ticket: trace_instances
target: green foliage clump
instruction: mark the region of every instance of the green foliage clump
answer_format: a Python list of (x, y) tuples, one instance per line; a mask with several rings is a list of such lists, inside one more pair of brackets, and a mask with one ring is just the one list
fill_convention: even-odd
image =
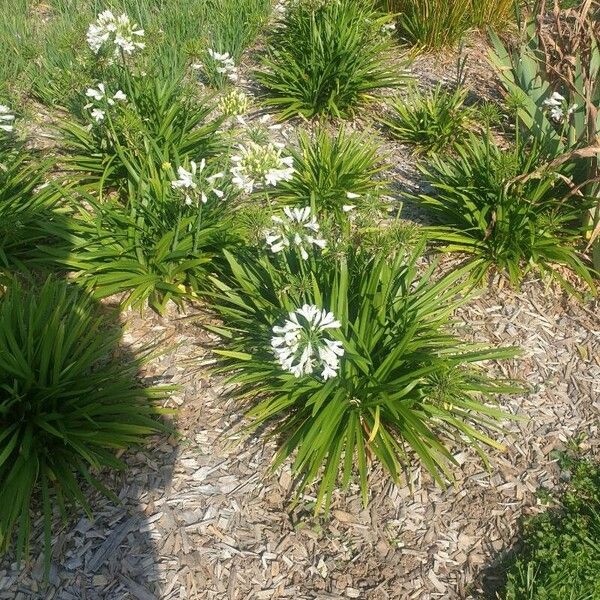
[(312, 135), (302, 130), (298, 136), (299, 146), (297, 150), (291, 149), (295, 171), (292, 179), (280, 183), (272, 194), (286, 204), (301, 206), (311, 206), (315, 213), (324, 212), (341, 216), (344, 211), (344, 207), (377, 205), (386, 188), (386, 182), (380, 177), (385, 165), (378, 153), (378, 146), (367, 134), (347, 133), (343, 128), (336, 133), (330, 133), (324, 128), (320, 128)]
[[(122, 293), (122, 306), (144, 307), (147, 302), (152, 309), (162, 314), (171, 300), (180, 305), (206, 287), (206, 275), (213, 270), (213, 263), (222, 248), (230, 244), (232, 237), (232, 226), (228, 211), (232, 190), (227, 188), (220, 199), (208, 188), (206, 203), (197, 194), (193, 199), (171, 186), (176, 177), (173, 167), (165, 165), (160, 171), (129, 188), (125, 202), (116, 197), (98, 201), (91, 195), (73, 196), (69, 204), (76, 208), (60, 249), (46, 247), (45, 252), (59, 265), (75, 271), (77, 280), (98, 299)], [(217, 174), (215, 168), (207, 166), (202, 181), (206, 183), (207, 173)], [(200, 186), (199, 178), (194, 182)]]
[(417, 89), (412, 89), (407, 98), (397, 98), (391, 102), (391, 115), (382, 121), (387, 127), (392, 136), (401, 141), (413, 144), (419, 152), (426, 153), (438, 152), (448, 148), (459, 142), (465, 137), (469, 124), (473, 121), (474, 111), (464, 105), (469, 91), (461, 86), (452, 91), (446, 91), (440, 83), (433, 90), (424, 92)]
[(504, 28), (515, 13), (515, 0), (454, 0), (450, 3), (446, 0), (381, 0), (381, 4), (387, 9), (398, 15), (397, 20), (399, 35), (406, 43), (429, 50), (437, 50), (459, 44), (467, 31), (474, 28)]
[[(434, 283), (431, 269), (422, 274), (415, 264), (419, 252), (374, 254), (351, 248), (325, 248), (323, 256), (310, 255), (303, 261), (294, 247), (274, 255), (249, 251), (236, 258), (228, 254), (229, 274), (214, 280), (214, 307), (225, 325), (211, 329), (223, 335), (226, 349), (215, 351), (224, 359), (222, 368), (238, 386), (235, 394), (247, 406), (250, 432), (267, 425), (279, 448), (274, 467), (292, 457), (292, 470), (298, 478), (298, 493), (319, 480), (315, 511), (327, 508), (338, 485), (345, 488), (358, 474), (363, 500), (367, 503), (369, 462), (376, 459), (395, 482), (399, 480), (406, 464), (417, 458), (439, 483), (451, 476), (452, 452), (446, 443), (472, 446), (485, 461), (485, 447), (501, 448), (490, 434), (506, 414), (492, 405), (495, 394), (514, 392), (516, 388), (486, 376), (476, 363), (513, 356), (514, 349), (483, 349), (458, 340), (449, 329), (451, 314), (461, 301), (460, 271)], [(322, 332), (312, 330), (305, 340), (292, 323), (280, 328), (299, 308), (330, 312), (337, 321)], [(286, 343), (305, 343), (295, 348), (294, 360), (303, 366), (297, 372), (281, 353), (281, 335), (286, 335)], [(336, 359), (323, 345), (336, 348)], [(327, 362), (334, 370), (320, 369)]]
[(506, 589), (502, 596), (506, 600), (594, 600), (600, 597), (600, 545), (600, 466), (588, 460), (569, 458), (563, 459), (562, 466), (570, 471), (572, 478), (565, 493), (557, 502), (557, 507), (542, 514), (528, 519), (525, 523), (521, 548), (507, 567), (508, 575)]
[(84, 481), (108, 494), (96, 476), (101, 468), (123, 469), (126, 465), (115, 456), (118, 451), (143, 442), (146, 436), (164, 428), (156, 419), (158, 412), (153, 400), (165, 396), (165, 389), (143, 389), (136, 381), (140, 360), (122, 361), (115, 357), (120, 331), (109, 328), (105, 319), (100, 317), (96, 304), (71, 285), (50, 279), (40, 287), (11, 282), (0, 298), (0, 506), (0, 552), (7, 551), (16, 534), (17, 557), (28, 550), (32, 508), (37, 505), (43, 513), (47, 558), (49, 549), (54, 508), (58, 507), (64, 516), (70, 503), (90, 511), (82, 485)]
[(376, 11), (371, 0), (335, 0), (324, 2), (305, 2), (296, 0), (289, 4), (283, 23), (272, 34), (267, 56), (263, 62), (263, 70), (256, 73), (256, 78), (266, 89), (266, 105), (277, 111), (281, 117), (328, 115), (343, 117), (353, 114), (360, 105), (371, 98), (374, 92), (382, 88), (399, 86), (403, 78), (398, 75), (398, 67), (388, 66), (392, 44), (391, 38), (381, 31), (390, 18)]
[(530, 271), (551, 275), (568, 289), (572, 288), (559, 267), (565, 267), (580, 276), (590, 287), (594, 287), (590, 269), (577, 251), (577, 243), (581, 236), (581, 200), (570, 197), (564, 182), (573, 168), (573, 164), (562, 164), (551, 170), (537, 169), (545, 161), (538, 146), (520, 143), (511, 149), (501, 148), (489, 139), (480, 139), (472, 135), (466, 144), (458, 147), (456, 156), (432, 156), (422, 170), (435, 195), (421, 194), (418, 198), (442, 226), (429, 228), (430, 237), (439, 243), (443, 251), (461, 252), (470, 255), (474, 278), (479, 281), (493, 268), (505, 275), (516, 287)]
[(61, 217), (54, 211), (60, 196), (54, 188), (45, 181), (48, 169), (48, 163), (40, 163), (22, 148), (8, 140), (0, 141), (0, 268), (25, 270), (33, 257), (33, 251), (38, 243), (45, 239), (43, 225), (49, 222), (57, 223)]
[[(85, 98), (87, 108), (80, 107), (82, 122), (75, 121), (71, 117), (63, 122), (60, 127), (66, 152), (65, 162), (67, 169), (78, 174), (79, 183), (90, 186), (100, 192), (108, 188), (126, 188), (128, 181), (137, 184), (150, 172), (160, 170), (163, 164), (171, 161), (182, 163), (186, 160), (200, 160), (212, 156), (223, 149), (217, 130), (221, 124), (222, 119), (208, 119), (213, 107), (209, 103), (201, 101), (189, 93), (180, 77), (160, 76), (137, 76), (124, 69), (112, 84), (104, 83), (106, 94), (102, 100), (91, 102), (89, 97)], [(119, 91), (125, 94), (126, 100), (113, 101), (113, 95)], [(103, 118), (99, 121), (94, 119), (92, 110), (102, 110)]]

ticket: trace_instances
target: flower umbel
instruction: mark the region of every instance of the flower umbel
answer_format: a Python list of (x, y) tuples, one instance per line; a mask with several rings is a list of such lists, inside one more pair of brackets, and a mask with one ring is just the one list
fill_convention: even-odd
[[(118, 90), (112, 97), (107, 93), (105, 85), (102, 83), (98, 83), (96, 88), (91, 87), (86, 90), (86, 96), (93, 100), (84, 107), (86, 109), (91, 109), (90, 113), (93, 119), (98, 123), (102, 122), (106, 115), (106, 109), (111, 106), (115, 105), (116, 102), (124, 102), (127, 100), (127, 96), (122, 90)], [(101, 107), (94, 106), (94, 102), (99, 103)]]
[(13, 123), (15, 119), (15, 116), (7, 105), (0, 105), (0, 130), (2, 130), (9, 133), (13, 131), (14, 127)]
[(224, 174), (219, 173), (206, 177), (203, 173), (206, 166), (206, 162), (203, 158), (199, 165), (194, 161), (190, 161), (190, 171), (180, 166), (177, 170), (178, 179), (173, 180), (171, 183), (173, 189), (181, 190), (184, 194), (184, 198), (185, 204), (189, 206), (199, 199), (203, 204), (207, 203), (208, 199), (211, 194), (220, 199), (224, 197), (224, 192), (214, 187), (215, 180), (223, 178)]
[(217, 63), (216, 70), (219, 73), (227, 76), (230, 81), (234, 82), (238, 81), (239, 77), (238, 71), (233, 59), (228, 52), (222, 53), (217, 52), (212, 49), (208, 49), (209, 56)]
[(118, 55), (120, 51), (128, 55), (133, 53), (137, 49), (144, 49), (145, 43), (135, 40), (144, 36), (144, 30), (139, 28), (126, 14), (121, 14), (118, 18), (109, 10), (105, 10), (99, 14), (97, 20), (89, 26), (87, 33), (87, 41), (90, 48), (97, 55), (105, 45), (110, 46), (114, 45), (114, 54)]
[(290, 314), (283, 326), (274, 326), (271, 345), (282, 369), (293, 374), (297, 378), (312, 374), (317, 370), (321, 370), (320, 374), (324, 381), (336, 376), (340, 366), (340, 359), (344, 354), (344, 349), (342, 343), (336, 340), (332, 340), (327, 337), (326, 331), (340, 328), (341, 324), (332, 313), (313, 305), (306, 304)]
[(287, 248), (294, 247), (298, 248), (304, 261), (308, 258), (306, 247), (316, 246), (322, 249), (326, 247), (327, 243), (325, 239), (314, 237), (318, 234), (320, 227), (314, 215), (311, 217), (311, 207), (295, 208), (284, 207), (284, 218), (273, 216), (272, 220), (274, 224), (274, 228), (265, 233), (266, 242), (273, 253), (277, 253)]
[(567, 103), (566, 98), (557, 92), (554, 92), (551, 97), (547, 99), (543, 102), (543, 106), (549, 110), (550, 118), (557, 123), (562, 123), (564, 120), (566, 111), (567, 119), (577, 109), (578, 105), (574, 104), (567, 109)]
[(226, 117), (234, 117), (243, 115), (248, 111), (249, 105), (249, 100), (247, 95), (242, 90), (234, 89), (222, 96), (219, 100), (217, 106), (222, 115)]
[(292, 157), (281, 157), (282, 149), (271, 143), (261, 145), (251, 142), (245, 146), (239, 144), (239, 154), (231, 157), (236, 166), (231, 168), (234, 184), (247, 193), (252, 193), (255, 187), (276, 186), (279, 181), (292, 179), (294, 171)]

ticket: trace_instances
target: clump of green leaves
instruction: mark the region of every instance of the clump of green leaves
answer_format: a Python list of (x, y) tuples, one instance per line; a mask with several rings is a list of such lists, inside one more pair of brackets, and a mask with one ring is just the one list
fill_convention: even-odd
[[(66, 151), (66, 167), (75, 173), (81, 184), (89, 185), (100, 192), (107, 188), (125, 188), (128, 182), (138, 183), (151, 171), (158, 171), (164, 163), (206, 159), (223, 149), (217, 131), (222, 119), (208, 119), (213, 106), (194, 97), (179, 76), (139, 76), (124, 69), (113, 82), (104, 84), (104, 92), (96, 85), (95, 90), (100, 99), (86, 97), (81, 99), (81, 111), (82, 123), (69, 118), (60, 127)], [(119, 101), (114, 96), (120, 91), (123, 95)]]
[(27, 264), (33, 257), (33, 252), (37, 244), (46, 238), (42, 226), (49, 221), (57, 225), (61, 218), (55, 210), (59, 195), (53, 187), (45, 182), (48, 164), (38, 162), (22, 148), (8, 140), (0, 140), (0, 268), (7, 268), (24, 270)]
[(305, 131), (301, 131), (298, 136), (298, 150), (290, 149), (294, 160), (294, 175), (291, 180), (281, 182), (272, 194), (288, 205), (310, 206), (315, 213), (324, 212), (340, 216), (351, 207), (359, 206), (363, 207), (379, 205), (381, 197), (386, 192), (386, 183), (380, 176), (385, 167), (384, 162), (378, 154), (378, 147), (367, 134), (345, 132), (343, 128), (335, 133), (330, 133), (324, 128), (320, 128), (312, 135)]
[(563, 457), (560, 465), (571, 474), (571, 480), (563, 496), (555, 499), (556, 507), (542, 514), (528, 519), (525, 523), (521, 548), (507, 566), (508, 578), (505, 593), (501, 594), (504, 600), (590, 600), (600, 597), (600, 556), (598, 544), (600, 537), (600, 466), (588, 460)]
[(483, 140), (472, 135), (467, 143), (457, 148), (456, 156), (432, 156), (422, 171), (435, 194), (421, 194), (418, 198), (442, 226), (429, 228), (428, 235), (439, 244), (443, 251), (462, 252), (470, 255), (474, 278), (479, 281), (493, 268), (505, 275), (516, 287), (530, 271), (552, 276), (568, 289), (572, 288), (559, 267), (565, 267), (581, 277), (590, 287), (594, 287), (590, 270), (577, 250), (577, 242), (581, 237), (581, 200), (569, 196), (569, 191), (564, 182), (574, 165), (564, 164), (549, 170), (537, 168), (545, 162), (539, 147), (521, 142), (511, 149), (501, 148), (487, 137)]
[(435, 50), (458, 45), (466, 33), (472, 28), (504, 28), (514, 14), (515, 0), (454, 0), (450, 3), (446, 0), (380, 0), (383, 7), (396, 14), (399, 35), (406, 43), (428, 50)]
[[(315, 510), (327, 508), (338, 485), (344, 489), (358, 474), (363, 500), (367, 503), (369, 464), (377, 460), (394, 481), (399, 481), (405, 465), (416, 459), (441, 483), (451, 475), (452, 453), (445, 442), (471, 445), (485, 461), (485, 447), (501, 448), (489, 432), (496, 430), (504, 413), (492, 405), (495, 394), (515, 392), (515, 387), (489, 378), (476, 366), (479, 361), (514, 356), (514, 349), (483, 349), (460, 341), (449, 331), (450, 317), (464, 291), (459, 270), (436, 283), (430, 269), (422, 274), (415, 264), (419, 252), (374, 254), (351, 248), (325, 248), (323, 256), (313, 254), (303, 261), (293, 246), (288, 250), (274, 254), (248, 252), (235, 257), (228, 253), (229, 272), (214, 280), (214, 307), (224, 324), (213, 329), (223, 336), (227, 349), (216, 352), (224, 359), (222, 368), (238, 386), (235, 394), (246, 406), (250, 432), (267, 425), (279, 448), (273, 467), (291, 458), (299, 493), (319, 481)], [(307, 305), (330, 313), (338, 321), (326, 329), (330, 346), (336, 346), (337, 359), (326, 352), (318, 356), (334, 365), (334, 376), (317, 368), (315, 351), (323, 342), (314, 330), (300, 360), (305, 371), (294, 372), (281, 355), (281, 327), (293, 312)], [(287, 322), (288, 341), (294, 343), (294, 326)]]
[(109, 327), (105, 319), (100, 317), (96, 304), (72, 285), (50, 279), (40, 287), (10, 283), (0, 298), (0, 505), (0, 553), (10, 549), (16, 532), (16, 554), (18, 560), (28, 549), (32, 506), (39, 506), (43, 514), (47, 557), (49, 557), (53, 509), (58, 506), (63, 516), (71, 503), (90, 511), (82, 485), (88, 484), (110, 494), (96, 477), (100, 468), (123, 469), (126, 465), (115, 456), (117, 451), (142, 443), (147, 436), (164, 428), (155, 418), (159, 411), (153, 400), (166, 396), (166, 389), (140, 387), (136, 381), (140, 361), (115, 359), (120, 332)]
[(391, 112), (390, 116), (382, 121), (387, 127), (392, 136), (401, 141), (413, 144), (418, 152), (427, 153), (438, 152), (452, 146), (463, 139), (473, 118), (474, 110), (464, 105), (469, 91), (460, 85), (450, 92), (439, 83), (432, 91), (423, 91), (413, 87), (406, 98), (398, 97), (390, 103)]
[[(218, 174), (215, 166), (210, 165), (196, 172), (192, 178), (196, 188), (173, 189), (173, 181), (177, 180), (176, 168), (166, 165), (136, 186), (130, 186), (125, 200), (113, 197), (99, 201), (90, 195), (72, 196), (70, 203), (75, 210), (70, 230), (65, 237), (69, 250), (47, 248), (46, 252), (60, 265), (75, 271), (79, 282), (99, 299), (119, 293), (123, 293), (122, 306), (144, 307), (146, 303), (159, 313), (163, 313), (171, 300), (179, 305), (206, 287), (206, 278), (213, 268), (212, 263), (222, 247), (228, 245), (232, 238), (231, 220), (228, 215), (229, 201), (233, 194), (230, 184), (223, 185), (220, 176), (211, 182), (210, 177)], [(184, 163), (191, 176), (192, 165)], [(220, 187), (218, 196), (212, 190)]]
[(399, 86), (402, 82), (397, 66), (391, 67), (388, 60), (393, 41), (381, 30), (390, 18), (376, 11), (371, 0), (339, 0), (312, 3), (295, 0), (290, 3), (283, 23), (272, 34), (267, 56), (263, 62), (263, 69), (255, 75), (266, 91), (265, 104), (276, 110), (283, 119), (298, 115), (309, 117), (322, 114), (344, 117), (353, 113), (359, 105), (371, 98), (374, 92), (382, 88)]

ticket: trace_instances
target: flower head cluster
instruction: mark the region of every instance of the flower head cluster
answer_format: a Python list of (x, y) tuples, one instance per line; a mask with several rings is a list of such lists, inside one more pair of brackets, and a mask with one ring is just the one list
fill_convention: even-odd
[(105, 45), (114, 46), (114, 53), (117, 54), (121, 51), (126, 54), (131, 54), (137, 49), (144, 49), (145, 43), (135, 40), (144, 36), (144, 30), (139, 28), (125, 13), (117, 17), (109, 10), (105, 10), (99, 14), (95, 23), (90, 24), (87, 33), (87, 41), (89, 46), (94, 53), (98, 54)]
[(206, 166), (206, 162), (203, 158), (199, 165), (195, 161), (191, 161), (189, 171), (183, 167), (178, 167), (177, 172), (178, 179), (173, 180), (171, 183), (173, 189), (181, 190), (184, 195), (185, 200), (185, 204), (189, 206), (193, 204), (195, 198), (200, 200), (203, 204), (207, 203), (208, 199), (211, 194), (220, 199), (224, 197), (224, 192), (215, 187), (215, 182), (223, 177), (224, 173), (219, 173), (209, 176), (205, 176), (203, 172)]
[(261, 145), (251, 142), (245, 146), (239, 145), (239, 154), (232, 156), (232, 161), (237, 165), (231, 168), (234, 184), (247, 193), (252, 193), (256, 186), (276, 186), (280, 181), (289, 180), (294, 176), (293, 157), (282, 157), (282, 148), (272, 143)]
[[(112, 97), (107, 93), (105, 85), (103, 83), (99, 83), (96, 88), (91, 87), (86, 90), (86, 96), (93, 101), (89, 103), (83, 108), (91, 109), (90, 113), (93, 119), (98, 123), (103, 121), (106, 115), (106, 108), (113, 105), (117, 102), (124, 102), (128, 99), (126, 95), (122, 90), (118, 90)], [(94, 102), (100, 103), (101, 108), (94, 105)]]
[(13, 131), (14, 127), (13, 123), (15, 119), (15, 116), (7, 105), (0, 105), (0, 130), (2, 130), (9, 133)]
[(285, 206), (284, 211), (284, 218), (276, 216), (271, 217), (275, 226), (265, 234), (266, 242), (273, 253), (277, 253), (287, 248), (293, 247), (298, 248), (304, 261), (308, 258), (306, 247), (316, 246), (322, 249), (326, 247), (327, 243), (326, 240), (316, 237), (319, 233), (320, 227), (313, 214), (311, 218), (311, 211), (310, 207), (298, 208), (293, 209)]
[(224, 95), (219, 99), (217, 107), (224, 117), (234, 117), (243, 115), (249, 110), (249, 100), (247, 95), (241, 90), (234, 89)]
[(543, 106), (549, 110), (550, 118), (557, 123), (562, 123), (565, 118), (565, 108), (567, 119), (577, 108), (577, 104), (572, 105), (571, 107), (567, 108), (567, 102), (564, 96), (557, 92), (554, 92), (551, 97), (547, 99), (543, 102)]
[(337, 321), (332, 313), (313, 305), (306, 304), (290, 314), (283, 326), (273, 326), (272, 348), (282, 369), (291, 373), (297, 378), (311, 374), (320, 368), (322, 379), (327, 380), (336, 376), (340, 366), (340, 359), (344, 354), (344, 349), (341, 342), (327, 338), (326, 330), (341, 328), (341, 323)]
[(212, 49), (208, 49), (208, 53), (213, 60), (217, 63), (216, 71), (219, 73), (227, 76), (229, 80), (234, 82), (238, 81), (239, 77), (238, 71), (233, 59), (228, 52), (222, 53), (217, 52)]

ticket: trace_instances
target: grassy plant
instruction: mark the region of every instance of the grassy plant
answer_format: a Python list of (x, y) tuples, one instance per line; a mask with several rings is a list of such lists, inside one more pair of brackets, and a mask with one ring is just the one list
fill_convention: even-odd
[(263, 67), (255, 76), (266, 89), (266, 105), (278, 111), (283, 119), (299, 114), (308, 117), (323, 114), (340, 117), (352, 114), (360, 104), (372, 97), (373, 93), (382, 88), (399, 86), (402, 80), (398, 75), (398, 68), (387, 65), (392, 43), (389, 37), (382, 34), (381, 29), (390, 19), (375, 11), (372, 1), (336, 0), (331, 2), (310, 3), (295, 1), (290, 4), (283, 24), (274, 31)]
[[(124, 186), (128, 181), (137, 182), (143, 179), (148, 170), (159, 171), (164, 163), (170, 162), (181, 163), (187, 160), (199, 161), (203, 158), (209, 158), (222, 148), (216, 132), (221, 123), (220, 119), (208, 119), (212, 107), (187, 93), (180, 78), (160, 77), (138, 77), (125, 73), (120, 81), (114, 83), (103, 99), (94, 103), (93, 108), (101, 110), (105, 115), (100, 122), (94, 120), (90, 111), (81, 107), (82, 123), (67, 119), (60, 127), (67, 153), (65, 161), (68, 168), (82, 176), (83, 182), (91, 184), (98, 189)], [(109, 106), (108, 102), (119, 89), (128, 97)], [(91, 100), (87, 98), (80, 103)]]
[(98, 470), (105, 468), (122, 469), (126, 465), (115, 456), (116, 452), (142, 442), (146, 436), (160, 430), (161, 426), (155, 417), (159, 412), (152, 400), (165, 395), (165, 390), (140, 388), (135, 380), (140, 361), (123, 362), (113, 357), (120, 333), (107, 329), (105, 320), (99, 317), (94, 303), (65, 283), (49, 280), (39, 288), (11, 284), (0, 299), (0, 465), (0, 551), (8, 551), (14, 541), (18, 559), (28, 549), (32, 506), (38, 506), (43, 511), (46, 552), (49, 559), (53, 507), (59, 507), (63, 516), (70, 503), (90, 510), (81, 484), (86, 482), (109, 494), (96, 477)]
[[(161, 171), (139, 184), (130, 187), (126, 204), (115, 198), (98, 201), (92, 196), (73, 197), (72, 204), (78, 208), (64, 240), (71, 250), (47, 248), (47, 252), (61, 266), (74, 270), (79, 281), (99, 299), (115, 294), (123, 293), (122, 306), (144, 307), (148, 303), (152, 309), (162, 314), (170, 301), (180, 304), (206, 287), (206, 275), (212, 271), (214, 258), (231, 237), (231, 223), (227, 214), (229, 191), (224, 191), (225, 198), (218, 198), (211, 190), (218, 183), (207, 183), (206, 177), (195, 181), (197, 186), (205, 185), (208, 196), (205, 205), (196, 191), (190, 190), (192, 197), (171, 186), (177, 177), (172, 166), (165, 166)], [(207, 177), (217, 172), (213, 170), (202, 174)], [(49, 233), (61, 235), (50, 227)]]
[[(225, 325), (212, 329), (223, 335), (227, 349), (218, 351), (224, 362), (222, 368), (238, 386), (235, 393), (248, 408), (249, 431), (268, 425), (278, 445), (275, 468), (290, 458), (298, 483), (298, 493), (319, 480), (315, 510), (326, 509), (338, 484), (344, 489), (358, 473), (363, 500), (367, 502), (369, 462), (376, 459), (394, 481), (398, 481), (405, 465), (417, 458), (439, 483), (451, 475), (452, 454), (445, 442), (471, 445), (485, 458), (484, 446), (501, 447), (485, 430), (494, 430), (502, 412), (488, 404), (496, 393), (515, 391), (512, 387), (490, 379), (474, 366), (478, 361), (512, 356), (514, 351), (475, 348), (458, 340), (448, 331), (449, 319), (463, 289), (458, 271), (439, 282), (432, 281), (432, 271), (419, 275), (415, 264), (417, 253), (408, 256), (400, 252), (372, 256), (364, 251), (338, 248), (317, 259), (314, 254), (303, 261), (294, 248), (274, 255), (248, 253), (238, 257), (227, 254), (231, 274), (215, 280), (214, 306)], [(331, 313), (326, 328), (310, 327), (305, 317), (295, 316), (302, 327), (294, 357), (286, 367), (279, 335), (286, 335), (287, 343), (293, 343), (296, 329), (285, 320), (307, 304)], [(336, 359), (326, 350), (336, 346)]]
[(312, 135), (301, 131), (298, 136), (299, 146), (297, 150), (292, 150), (295, 172), (292, 180), (281, 182), (273, 192), (273, 196), (290, 205), (311, 206), (314, 212), (332, 213), (340, 217), (350, 205), (378, 205), (381, 197), (385, 192), (386, 184), (380, 177), (385, 166), (378, 154), (378, 147), (368, 135), (347, 132), (343, 129), (333, 134), (321, 127)]
[(561, 165), (549, 171), (536, 169), (545, 162), (538, 146), (519, 143), (511, 150), (498, 147), (487, 138), (482, 140), (472, 135), (468, 143), (458, 148), (456, 157), (434, 156), (422, 170), (435, 195), (421, 195), (419, 199), (443, 226), (429, 229), (430, 235), (441, 244), (443, 250), (463, 252), (471, 256), (475, 277), (480, 280), (493, 267), (507, 276), (513, 285), (518, 285), (528, 272), (535, 271), (553, 276), (567, 288), (571, 287), (561, 273), (559, 265), (570, 269), (594, 288), (590, 271), (576, 250), (577, 239), (582, 235), (578, 226), (579, 202), (568, 195), (568, 188), (562, 186), (572, 168), (568, 165)]
[(27, 265), (33, 258), (33, 251), (38, 243), (47, 239), (42, 227), (45, 223), (52, 222), (56, 224), (60, 221), (59, 216), (54, 210), (60, 196), (51, 185), (43, 187), (49, 164), (36, 162), (23, 149), (5, 141), (0, 143), (0, 268), (25, 270)]
[(434, 90), (423, 92), (414, 87), (406, 98), (396, 98), (391, 104), (391, 113), (389, 117), (383, 120), (392, 136), (401, 141), (413, 144), (419, 152), (427, 153), (436, 152), (449, 148), (464, 138), (470, 123), (474, 116), (474, 111), (464, 105), (468, 92), (466, 88), (458, 87), (452, 91), (445, 90), (439, 83)]
[(515, 0), (455, 0), (451, 2), (444, 0), (382, 0), (382, 6), (398, 15), (398, 27), (401, 38), (409, 44), (434, 50), (457, 45), (470, 28), (504, 27), (514, 13)]
[(600, 581), (597, 576), (600, 565), (598, 541), (600, 537), (600, 467), (591, 461), (562, 457), (561, 466), (570, 473), (571, 479), (567, 490), (561, 498), (555, 498), (554, 509), (526, 520), (521, 547), (507, 565), (508, 579), (506, 590), (499, 596), (505, 600), (590, 600), (600, 597)]

